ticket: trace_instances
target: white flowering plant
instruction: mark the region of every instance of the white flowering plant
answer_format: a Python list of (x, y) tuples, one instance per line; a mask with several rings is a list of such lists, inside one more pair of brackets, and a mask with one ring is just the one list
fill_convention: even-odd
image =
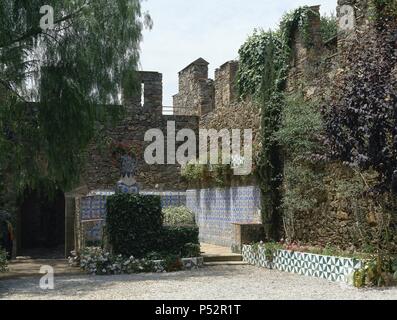
[(193, 212), (185, 206), (181, 206), (177, 207), (171, 207), (165, 208), (161, 211), (163, 211), (164, 219), (164, 224), (167, 225), (173, 226), (188, 225), (195, 225), (195, 216)]
[(72, 252), (72, 256), (68, 258), (71, 266), (79, 267), (89, 274), (96, 275), (113, 275), (126, 274), (145, 273), (156, 272), (156, 273), (168, 271), (166, 265), (161, 261), (155, 261), (147, 259), (137, 259), (132, 256), (127, 258), (120, 255), (113, 255), (99, 247), (86, 248), (79, 256), (76, 252)]

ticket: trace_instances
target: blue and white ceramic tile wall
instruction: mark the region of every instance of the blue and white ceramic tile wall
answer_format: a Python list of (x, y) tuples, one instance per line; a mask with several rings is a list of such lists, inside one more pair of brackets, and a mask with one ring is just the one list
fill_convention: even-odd
[(200, 241), (227, 246), (232, 246), (232, 223), (253, 223), (261, 221), (258, 214), (258, 210), (260, 206), (260, 193), (259, 188), (252, 186), (246, 187), (238, 187), (219, 189), (188, 190), (186, 194), (186, 202), (188, 207), (195, 213), (197, 222), (200, 228)]
[(320, 278), (335, 282), (348, 282), (349, 278), (354, 271), (362, 268), (363, 262), (356, 259), (331, 256), (327, 256), (308, 253), (296, 252), (285, 250), (277, 250), (274, 254), (272, 263), (266, 259), (265, 250), (263, 247), (259, 247), (256, 251), (251, 245), (244, 245), (242, 250), (243, 260), (250, 264), (262, 267), (308, 276)]

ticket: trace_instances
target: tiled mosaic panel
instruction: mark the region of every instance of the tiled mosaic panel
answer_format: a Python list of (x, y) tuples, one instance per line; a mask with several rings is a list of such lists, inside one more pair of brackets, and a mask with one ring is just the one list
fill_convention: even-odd
[(96, 221), (87, 221), (82, 223), (82, 228), (83, 232), (84, 240), (86, 244), (91, 243), (91, 244), (102, 240), (103, 229), (105, 225), (105, 221), (103, 220), (100, 220)]
[(83, 197), (82, 196), (80, 205), (81, 215), (81, 220), (84, 221), (90, 220), (105, 219), (106, 215), (106, 202), (107, 196), (103, 195), (97, 195), (95, 196)]
[(208, 243), (226, 246), (230, 246), (233, 244), (232, 235), (232, 223), (260, 223), (261, 220), (258, 211), (260, 207), (260, 192), (259, 188), (252, 186), (246, 187), (237, 187), (221, 189), (212, 189), (190, 190), (186, 192), (186, 206), (195, 213), (197, 223), (200, 229), (200, 241)]
[(282, 250), (278, 250), (274, 255), (273, 262), (267, 262), (264, 252), (264, 248), (259, 248), (258, 253), (251, 247), (253, 246), (244, 245), (242, 250), (243, 260), (253, 265), (269, 268), (273, 268), (282, 271), (326, 279), (330, 281), (339, 282), (348, 282), (348, 277), (356, 270), (362, 268), (362, 261), (355, 259), (320, 255)]
[(270, 269), (273, 269), (273, 263), (267, 260), (266, 257), (265, 252), (265, 248), (261, 247), (260, 247), (256, 250), (254, 250), (252, 246), (243, 245), (242, 252), (243, 260), (249, 263), (249, 264)]
[(186, 192), (146, 192), (144, 191), (140, 193), (146, 195), (157, 195), (161, 197), (161, 202), (162, 208), (172, 207), (181, 206), (185, 206), (186, 204)]

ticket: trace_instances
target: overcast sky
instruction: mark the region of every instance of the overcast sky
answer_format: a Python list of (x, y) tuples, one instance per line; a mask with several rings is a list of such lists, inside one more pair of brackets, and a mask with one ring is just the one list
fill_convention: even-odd
[(321, 14), (335, 12), (337, 0), (147, 0), (143, 5), (143, 11), (149, 11), (154, 23), (153, 30), (144, 30), (144, 37), (141, 49), (141, 69), (147, 71), (157, 71), (163, 74), (164, 97), (162, 102), (166, 106), (172, 106), (172, 96), (178, 92), (178, 72), (197, 58), (202, 57), (210, 63), (209, 77), (214, 78), (214, 70), (225, 62), (238, 58), (238, 49), (255, 28), (272, 29), (276, 28), (284, 12), (288, 11), (302, 5), (321, 5)]

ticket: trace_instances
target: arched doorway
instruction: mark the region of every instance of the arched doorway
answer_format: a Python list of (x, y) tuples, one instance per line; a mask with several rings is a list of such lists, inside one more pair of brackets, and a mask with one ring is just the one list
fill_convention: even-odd
[(50, 195), (34, 190), (26, 190), (22, 198), (20, 209), (20, 215), (19, 246), (18, 255), (27, 256), (34, 258), (64, 258), (65, 231), (65, 197), (63, 192), (57, 191)]

